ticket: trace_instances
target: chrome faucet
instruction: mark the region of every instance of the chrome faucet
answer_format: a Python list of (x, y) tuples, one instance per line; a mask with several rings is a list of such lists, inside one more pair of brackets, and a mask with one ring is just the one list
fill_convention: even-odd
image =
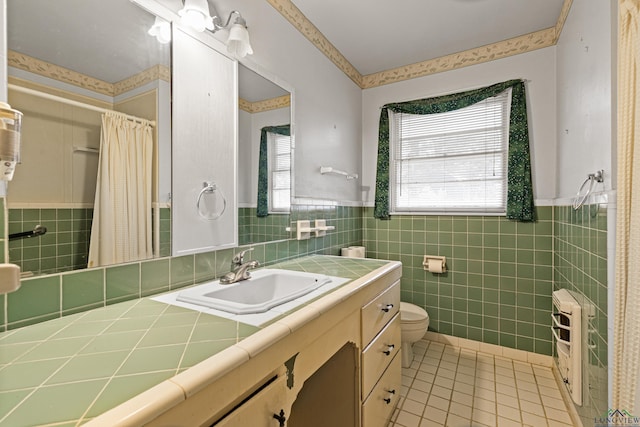
[(234, 255), (231, 264), (231, 271), (219, 279), (220, 284), (230, 284), (249, 279), (250, 275), (249, 269), (256, 268), (261, 264), (256, 260), (244, 261), (244, 255), (248, 252), (253, 250), (255, 248), (249, 248)]

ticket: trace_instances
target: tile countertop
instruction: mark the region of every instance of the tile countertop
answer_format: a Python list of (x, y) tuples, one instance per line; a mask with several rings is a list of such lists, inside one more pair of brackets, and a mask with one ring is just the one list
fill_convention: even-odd
[[(234, 321), (203, 313), (142, 298), (64, 317), (0, 334), (0, 426), (74, 426), (83, 424), (152, 388), (162, 387), (166, 380), (231, 347), (262, 329)], [(315, 255), (277, 264), (269, 267), (319, 273), (353, 279), (358, 279), (390, 263), (386, 261)], [(183, 399), (183, 396), (170, 396), (166, 399)]]

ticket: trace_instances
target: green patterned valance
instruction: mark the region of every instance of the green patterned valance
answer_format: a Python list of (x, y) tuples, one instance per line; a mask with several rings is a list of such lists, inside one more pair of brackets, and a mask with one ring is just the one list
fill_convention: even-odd
[(507, 199), (506, 216), (510, 219), (526, 222), (535, 220), (529, 144), (525, 86), (523, 80), (512, 80), (482, 88), (431, 98), (398, 103), (387, 104), (382, 107), (380, 116), (374, 217), (381, 219), (389, 219), (389, 111), (413, 114), (436, 114), (464, 108), (499, 94), (505, 90), (512, 89), (512, 95), (509, 126), (509, 138), (507, 180)]
[(268, 180), (268, 156), (267, 133), (271, 133), (290, 136), (290, 124), (285, 125), (275, 126), (268, 126), (261, 129), (260, 145), (259, 152), (258, 179), (257, 204), (257, 217), (267, 217), (269, 213), (268, 193), (269, 195)]

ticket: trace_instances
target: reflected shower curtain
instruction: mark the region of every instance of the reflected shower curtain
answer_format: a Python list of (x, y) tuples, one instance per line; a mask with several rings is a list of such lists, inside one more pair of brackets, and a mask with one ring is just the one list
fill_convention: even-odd
[(152, 156), (153, 148), (152, 127), (148, 124), (140, 124), (127, 119), (124, 115), (109, 112), (103, 114), (98, 172), (89, 254), (88, 267), (103, 266), (149, 258), (153, 256), (152, 239)]
[(640, 410), (640, 396), (638, 392), (640, 372), (640, 265), (640, 185), (640, 99), (638, 95), (640, 78), (640, 0), (619, 0), (618, 69), (618, 156), (616, 242), (616, 289), (614, 323), (614, 360), (612, 408), (627, 411), (632, 414), (637, 414)]

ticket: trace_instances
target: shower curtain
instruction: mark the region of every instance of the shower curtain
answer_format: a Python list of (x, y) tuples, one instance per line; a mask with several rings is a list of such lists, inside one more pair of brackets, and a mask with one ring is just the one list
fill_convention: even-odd
[(640, 98), (638, 94), (640, 78), (640, 30), (640, 0), (619, 0), (618, 70), (618, 140), (617, 144), (618, 156), (617, 198), (616, 241), (616, 289), (614, 323), (614, 360), (612, 408), (627, 411), (632, 414), (637, 414), (640, 409), (638, 387), (638, 379), (640, 372), (640, 262), (640, 181), (640, 144), (637, 151), (635, 145), (640, 142)]
[(98, 173), (89, 254), (88, 267), (103, 266), (149, 258), (153, 256), (152, 239), (152, 156), (153, 148), (152, 127), (148, 124), (136, 123), (117, 113), (109, 112), (102, 115), (102, 124)]

